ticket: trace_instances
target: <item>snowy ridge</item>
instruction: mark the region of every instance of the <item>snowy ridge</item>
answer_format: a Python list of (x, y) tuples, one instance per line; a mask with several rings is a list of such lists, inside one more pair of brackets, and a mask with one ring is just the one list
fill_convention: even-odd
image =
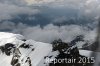
[[(0, 51), (0, 59), (4, 59), (1, 61), (0, 62), (0, 66), (18, 66), (16, 65), (24, 66), (28, 66), (32, 65), (33, 66), (37, 66), (44, 57), (45, 55), (46, 57), (49, 53), (50, 51), (51, 53), (52, 48), (51, 44), (44, 43), (40, 42), (37, 42), (33, 40), (24, 40), (23, 42), (23, 39), (26, 39), (21, 35), (17, 34), (7, 33), (1, 32), (0, 35), (1, 36), (0, 39), (0, 46), (1, 48), (0, 49), (3, 51)], [(10, 53), (7, 55), (7, 54), (9, 51)], [(11, 46), (15, 45), (14, 46), (14, 47)], [(4, 50), (7, 49), (9, 50)], [(14, 62), (17, 61), (16, 63)], [(6, 47), (8, 48), (5, 48)]]
[(0, 32), (0, 46), (5, 44), (6, 43), (10, 43), (17, 44), (15, 43), (19, 40), (25, 39), (23, 38), (25, 37), (19, 34), (15, 34), (11, 33)]
[[(54, 59), (58, 57), (58, 60), (60, 55), (62, 54), (60, 54), (63, 50), (65, 55), (69, 54), (67, 55), (70, 56), (74, 56), (79, 54), (79, 56), (84, 57), (82, 56), (87, 57), (92, 57), (91, 55), (92, 53), (96, 54), (100, 54), (99, 52), (95, 52), (86, 50), (78, 50), (77, 46), (76, 45), (70, 46), (69, 46), (65, 43), (64, 43), (60, 40), (55, 43), (57, 44), (51, 44), (39, 42), (37, 42), (33, 40), (26, 40), (25, 37), (19, 34), (15, 34), (11, 33), (0, 32), (0, 59), (3, 59), (1, 60), (0, 61), (0, 66), (49, 66), (49, 63), (44, 63), (46, 62), (46, 58)], [(73, 43), (76, 41), (72, 42)]]

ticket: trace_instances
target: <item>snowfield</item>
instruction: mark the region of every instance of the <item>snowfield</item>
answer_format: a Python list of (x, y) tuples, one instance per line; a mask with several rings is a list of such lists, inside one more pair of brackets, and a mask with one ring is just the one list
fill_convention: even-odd
[[(25, 63), (25, 62), (28, 56), (29, 58), (30, 56), (32, 66), (37, 66), (43, 58), (49, 54), (51, 52), (52, 48), (51, 44), (44, 43), (40, 42), (37, 42), (33, 40), (21, 41), (24, 39), (26, 39), (21, 35), (17, 34), (9, 33), (0, 32), (0, 46), (5, 45), (5, 44), (10, 43), (15, 44), (16, 47), (18, 47), (22, 44), (24, 43), (32, 45), (32, 47), (30, 48), (24, 49), (26, 48), (19, 48), (19, 50), (21, 54), (20, 57), (21, 55), (20, 60), (24, 60), (19, 62), (21, 63), (21, 66), (28, 66), (28, 63)], [(0, 59), (3, 59), (1, 60), (0, 61), (0, 66), (12, 66), (11, 63), (11, 59), (12, 61), (13, 54), (9, 56), (8, 56), (4, 54), (0, 51)], [(31, 50), (34, 49), (33, 51)]]
[[(18, 66), (16, 65), (25, 66), (48, 66), (48, 64), (45, 64), (45, 57), (50, 56), (54, 57), (53, 58), (58, 54), (60, 53), (58, 52), (52, 52), (52, 45), (47, 43), (39, 42), (37, 42), (33, 40), (26, 40), (25, 37), (19, 34), (15, 34), (11, 33), (0, 32), (0, 60), (1, 58), (0, 62), (0, 66)], [(83, 50), (79, 50), (80, 55), (88, 57), (92, 57), (91, 56), (92, 53), (97, 54), (99, 54), (100, 56), (100, 53), (91, 51)]]

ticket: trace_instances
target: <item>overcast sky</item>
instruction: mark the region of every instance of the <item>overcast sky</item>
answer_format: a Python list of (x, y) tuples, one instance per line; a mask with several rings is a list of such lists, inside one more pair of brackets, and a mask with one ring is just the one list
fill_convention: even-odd
[(86, 40), (94, 40), (94, 38), (96, 35), (96, 30), (95, 26), (97, 25), (97, 19), (99, 18), (100, 12), (100, 4), (99, 0), (9, 0), (0, 0), (0, 31), (8, 32), (19, 33), (25, 36), (26, 38), (36, 40), (36, 41), (49, 42), (49, 43), (56, 39), (60, 38), (64, 41), (69, 42), (76, 36), (81, 34), (84, 35)]

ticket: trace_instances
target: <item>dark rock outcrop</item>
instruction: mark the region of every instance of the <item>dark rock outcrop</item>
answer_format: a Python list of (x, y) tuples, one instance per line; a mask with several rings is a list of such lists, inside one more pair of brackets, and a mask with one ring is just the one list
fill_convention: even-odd
[(15, 47), (16, 46), (10, 43), (8, 43), (2, 46), (0, 46), (0, 51), (1, 49), (2, 53), (4, 53), (9, 56), (9, 55), (14, 52), (10, 51), (13, 50)]
[[(68, 43), (63, 42), (60, 38), (59, 40), (55, 40), (52, 42), (52, 45), (53, 45), (53, 51), (59, 51), (59, 55), (57, 55), (57, 57), (55, 57), (56, 60), (59, 60), (59, 59), (69, 59), (69, 60), (72, 60), (75, 59), (75, 61), (70, 63), (66, 63), (66, 60), (63, 60), (63, 63), (59, 63), (59, 62), (55, 63), (55, 60), (54, 61), (52, 61), (52, 63), (49, 64), (49, 66), (91, 66), (92, 65), (92, 63), (85, 62), (85, 63), (84, 62), (81, 62), (81, 63), (78, 62), (80, 61), (80, 58), (85, 58), (87, 62), (88, 60), (91, 61), (90, 58), (83, 56), (79, 54), (79, 51), (78, 48), (76, 46), (74, 47), (73, 46), (69, 46)], [(75, 43), (76, 42), (78, 41), (78, 39), (77, 40), (70, 43), (73, 43), (73, 42)], [(79, 39), (79, 42), (81, 39)], [(78, 37), (79, 38), (79, 37)], [(83, 40), (82, 40), (83, 41)], [(73, 44), (72, 44), (73, 45)], [(72, 47), (73, 47), (73, 48)]]

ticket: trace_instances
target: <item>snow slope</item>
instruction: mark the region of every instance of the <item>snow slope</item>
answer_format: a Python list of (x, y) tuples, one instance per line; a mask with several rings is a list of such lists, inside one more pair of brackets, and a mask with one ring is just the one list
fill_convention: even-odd
[(93, 55), (91, 54), (100, 55), (100, 52), (96, 52), (87, 50), (79, 50), (80, 55), (86, 56), (87, 57), (91, 57)]
[[(15, 34), (11, 33), (0, 32), (0, 59), (3, 59), (1, 60), (0, 61), (0, 66), (17, 66), (15, 65), (20, 64), (20, 66), (48, 66), (48, 64), (45, 64), (45, 57), (50, 57), (51, 55), (53, 59), (54, 58), (60, 53), (56, 51), (54, 52), (52, 52), (52, 45), (47, 43), (37, 42), (33, 40), (26, 40), (25, 37), (19, 34)], [(96, 54), (100, 55), (100, 54), (99, 52), (95, 52), (86, 50), (79, 50), (80, 55), (86, 56), (87, 57), (91, 57), (91, 54)], [(15, 61), (17, 58), (18, 62), (16, 64)]]
[(23, 38), (25, 37), (19, 34), (15, 34), (11, 33), (0, 32), (0, 46), (5, 44), (6, 43), (12, 43), (17, 44), (15, 43), (19, 40), (25, 39)]
[[(26, 62), (27, 58), (30, 58), (32, 66), (37, 66), (43, 58), (49, 54), (50, 51), (51, 53), (52, 48), (51, 44), (44, 43), (40, 42), (37, 42), (33, 40), (29, 40), (23, 41), (23, 39), (26, 39), (21, 35), (17, 34), (9, 33), (0, 32), (0, 46), (4, 46), (8, 43), (10, 43), (14, 45), (15, 45), (16, 49), (17, 47), (18, 49), (19, 50), (14, 53), (10, 54), (10, 56), (9, 56), (4, 53), (3, 54), (1, 50), (0, 53), (0, 59), (3, 59), (1, 60), (0, 61), (0, 66), (12, 66), (11, 63), (12, 58), (13, 58), (15, 53), (18, 53), (16, 54), (21, 56), (18, 58), (19, 62), (21, 65), (22, 66), (29, 66), (29, 63)], [(22, 44), (25, 44), (30, 47), (27, 48), (23, 48), (26, 46), (20, 47)]]

